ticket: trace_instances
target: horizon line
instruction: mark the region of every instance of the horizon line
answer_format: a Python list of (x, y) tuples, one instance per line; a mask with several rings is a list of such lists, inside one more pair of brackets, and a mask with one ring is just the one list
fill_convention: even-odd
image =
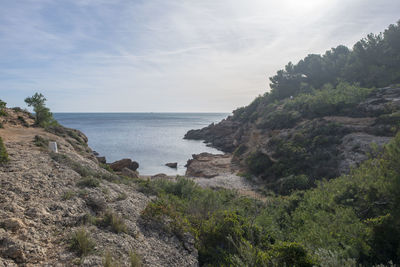
[(201, 114), (199, 113), (206, 114), (226, 114), (233, 113), (232, 111), (228, 112), (224, 111), (216, 112), (212, 112), (198, 111), (200, 112), (192, 111), (188, 112), (182, 111), (52, 111), (53, 115), (55, 113), (88, 113), (86, 114), (94, 113), (184, 113), (189, 114), (187, 113), (197, 114)]

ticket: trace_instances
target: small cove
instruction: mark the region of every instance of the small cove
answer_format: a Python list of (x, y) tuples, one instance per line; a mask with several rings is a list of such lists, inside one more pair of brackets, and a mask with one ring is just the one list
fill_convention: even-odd
[[(203, 152), (218, 154), (223, 152), (207, 146), (202, 141), (188, 140), (184, 140), (183, 137), (186, 132), (191, 129), (198, 129), (219, 121), (227, 117), (229, 113), (55, 113), (54, 116), (62, 125), (82, 131), (89, 139), (89, 146), (101, 155), (107, 157), (107, 162), (111, 162), (124, 158), (130, 158), (138, 162), (140, 166), (138, 171), (143, 175), (151, 175), (159, 173), (164, 173), (170, 175), (183, 175), (186, 169), (184, 166), (191, 155)], [(178, 162), (178, 168), (174, 169), (164, 166), (169, 162)]]

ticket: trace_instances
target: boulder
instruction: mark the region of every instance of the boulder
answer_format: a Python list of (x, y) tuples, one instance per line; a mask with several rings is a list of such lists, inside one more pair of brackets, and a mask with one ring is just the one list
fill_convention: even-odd
[(165, 165), (171, 168), (175, 168), (176, 170), (177, 166), (177, 162), (173, 162), (175, 163), (166, 163)]
[(13, 259), (16, 263), (22, 264), (26, 261), (26, 257), (24, 249), (24, 244), (21, 240), (15, 239), (10, 236), (7, 235), (5, 236), (0, 237), (0, 256), (5, 258), (9, 258)]
[(197, 177), (212, 178), (223, 174), (232, 173), (231, 164), (231, 160), (232, 158), (230, 154), (218, 155), (207, 153), (203, 153), (197, 154), (192, 155), (193, 159), (188, 160), (186, 166), (187, 168), (185, 176), (190, 177)]
[(139, 178), (139, 175), (137, 171), (134, 171), (130, 169), (125, 167), (125, 168), (122, 169), (121, 174), (128, 177), (135, 178)]
[(106, 164), (106, 159), (103, 155), (103, 157), (96, 156), (96, 158), (99, 163)]
[(13, 231), (13, 232), (17, 231), (25, 226), (25, 225), (21, 219), (17, 218), (8, 218), (1, 222), (0, 221), (0, 225), (2, 225), (5, 229)]
[(112, 170), (117, 171), (121, 171), (125, 168), (127, 168), (133, 171), (135, 171), (138, 169), (139, 165), (137, 162), (133, 161), (130, 159), (121, 159), (123, 160), (116, 161), (112, 163), (109, 165)]

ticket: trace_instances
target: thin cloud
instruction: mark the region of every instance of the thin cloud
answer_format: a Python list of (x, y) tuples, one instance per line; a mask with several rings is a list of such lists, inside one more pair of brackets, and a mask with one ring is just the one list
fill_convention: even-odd
[(289, 61), (295, 62), (310, 53), (320, 53), (339, 44), (351, 45), (369, 32), (378, 32), (399, 19), (400, 2), (395, 0), (372, 1), (318, 0), (301, 1), (289, 0), (275, 1), (255, 0), (245, 1), (237, 0), (205, 1), (183, 0), (160, 1), (72, 0), (67, 1), (43, 0), (7, 1), (0, 10), (0, 97), (14, 106), (23, 104), (21, 95), (28, 95), (39, 90), (47, 96), (51, 109), (57, 111), (230, 111), (235, 108), (247, 104), (256, 96), (268, 90), (268, 77), (273, 75)]

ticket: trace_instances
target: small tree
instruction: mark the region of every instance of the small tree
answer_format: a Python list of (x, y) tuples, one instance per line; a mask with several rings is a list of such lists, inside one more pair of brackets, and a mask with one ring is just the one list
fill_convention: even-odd
[(51, 125), (56, 124), (56, 122), (52, 114), (49, 109), (45, 105), (46, 98), (40, 93), (36, 93), (31, 97), (29, 97), (25, 99), (25, 101), (28, 105), (30, 107), (32, 106), (34, 110), (35, 114), (35, 121), (36, 125), (38, 125), (44, 127)]
[(5, 112), (6, 105), (6, 102), (5, 102), (0, 99), (0, 116), (4, 116), (8, 114)]

